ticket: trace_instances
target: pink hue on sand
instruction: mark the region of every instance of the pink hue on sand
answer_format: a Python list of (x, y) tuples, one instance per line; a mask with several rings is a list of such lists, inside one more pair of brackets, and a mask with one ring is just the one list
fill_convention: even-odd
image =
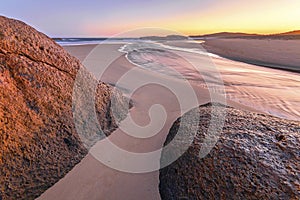
[[(261, 110), (261, 112), (275, 112), (272, 114), (281, 114), (288, 118), (295, 118), (299, 120), (299, 103), (300, 87), (298, 75), (294, 73), (260, 67), (232, 61), (222, 58), (213, 58), (213, 61), (221, 73), (229, 98), (237, 101), (241, 103), (238, 103), (228, 100), (228, 105), (241, 109), (253, 111)], [(62, 179), (52, 187), (45, 192), (39, 199), (139, 199), (160, 199), (158, 188), (159, 180), (159, 175), (158, 171), (139, 174), (127, 173), (118, 171), (106, 166), (98, 161), (90, 154), (89, 154)], [(163, 128), (158, 134), (146, 140), (131, 137), (118, 128), (108, 139), (123, 149), (135, 152), (147, 152), (161, 147), (164, 142), (169, 130), (173, 123), (181, 114), (175, 96), (170, 92), (164, 88), (156, 85), (149, 85), (136, 91), (132, 97), (135, 106), (130, 110), (130, 114), (135, 121), (142, 126), (149, 123), (148, 111), (151, 105), (159, 103), (163, 105), (168, 115)], [(120, 56), (107, 71), (101, 80), (108, 83), (114, 84), (125, 73), (129, 70), (135, 69), (152, 77), (157, 79), (157, 73), (141, 69), (128, 62), (122, 52)], [(192, 81), (199, 103), (204, 104), (210, 101), (209, 91), (203, 87), (203, 84)], [(84, 46), (66, 47), (69, 52), (82, 60), (85, 56), (94, 47), (90, 45), (82, 45)], [(117, 51), (120, 45), (107, 45), (107, 51)], [(182, 70), (186, 70), (183, 65)]]
[[(89, 154), (62, 179), (52, 187), (45, 192), (39, 199), (97, 199), (101, 198), (110, 199), (156, 199), (160, 199), (158, 188), (159, 180), (159, 175), (158, 171), (139, 174), (127, 173), (118, 171), (106, 166), (98, 161), (90, 154)], [(148, 85), (136, 91), (132, 97), (135, 106), (129, 111), (132, 117), (138, 124), (143, 125), (149, 123), (148, 109), (154, 104), (158, 103), (163, 105), (168, 115), (165, 123), (161, 131), (156, 135), (145, 140), (131, 137), (119, 129), (115, 131), (107, 138), (121, 148), (134, 152), (146, 152), (155, 150), (160, 148), (163, 144), (170, 128), (175, 120), (181, 116), (180, 110), (177, 103), (176, 97), (169, 90), (157, 85)], [(153, 72), (141, 69), (128, 62), (122, 53), (120, 53), (120, 58), (113, 63), (113, 67), (109, 68), (101, 80), (114, 84), (124, 73), (133, 68), (157, 79), (157, 74)], [(204, 104), (210, 102), (210, 96), (208, 90), (195, 85), (194, 86), (200, 104)], [(84, 54), (89, 52), (92, 46), (83, 46), (66, 48), (72, 53), (72, 49), (80, 54), (76, 55), (83, 60)], [(108, 45), (106, 50), (117, 51), (120, 45)], [(78, 48), (82, 48), (82, 51), (78, 52)]]
[[(299, 73), (292, 72), (249, 64), (242, 62), (230, 60), (222, 57), (211, 57), (212, 60), (222, 77), (226, 90), (226, 94), (229, 99), (272, 115), (283, 118), (294, 120), (300, 120), (300, 78)], [(204, 43), (204, 47), (210, 50), (214, 53), (220, 53), (220, 55), (228, 57), (234, 57), (234, 59), (254, 62), (256, 60), (259, 64), (268, 63), (273, 67), (290, 68), (296, 67), (299, 71), (300, 63), (300, 57), (298, 56), (300, 51), (300, 40), (268, 40), (246, 39), (216, 39), (214, 40), (209, 40)], [(186, 42), (170, 42), (167, 44), (182, 47), (197, 48), (197, 44), (192, 43), (186, 44)]]

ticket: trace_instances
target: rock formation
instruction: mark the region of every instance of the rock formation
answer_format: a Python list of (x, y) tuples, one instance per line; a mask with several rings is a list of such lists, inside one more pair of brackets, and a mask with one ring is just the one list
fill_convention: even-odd
[[(79, 61), (70, 55), (50, 38), (22, 22), (0, 16), (0, 133), (0, 199), (34, 199), (60, 179), (77, 163), (86, 155), (87, 151), (76, 132), (72, 115), (72, 91), (77, 71), (82, 67)], [(101, 82), (97, 87), (96, 104), (97, 116), (105, 133), (109, 133), (116, 127), (116, 123), (111, 115), (110, 108), (111, 87)]]
[[(163, 200), (168, 199), (280, 199), (300, 199), (300, 122), (286, 120), (262, 114), (252, 113), (231, 108), (226, 108), (227, 116), (221, 133), (219, 139), (214, 147), (207, 156), (203, 158), (199, 158), (199, 150), (203, 144), (203, 139), (207, 133), (208, 128), (211, 117), (211, 105), (199, 106), (199, 111), (201, 114), (201, 120), (196, 123), (192, 121), (188, 126), (196, 126), (198, 122), (199, 129), (195, 138), (191, 146), (180, 158), (170, 165), (160, 170), (160, 193)], [(170, 131), (165, 144), (169, 143), (176, 134), (180, 120), (179, 118), (174, 124)], [(223, 108), (220, 105), (218, 109)]]

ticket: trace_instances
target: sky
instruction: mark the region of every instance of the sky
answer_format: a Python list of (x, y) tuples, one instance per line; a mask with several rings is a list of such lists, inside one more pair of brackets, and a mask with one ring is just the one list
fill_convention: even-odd
[(0, 9), (0, 14), (9, 17), (21, 20), (52, 37), (106, 37), (111, 36), (134, 29), (149, 27), (155, 27), (170, 30), (185, 35), (192, 35), (203, 34), (227, 31), (234, 32), (260, 33), (265, 34), (283, 32), (300, 29), (300, 0), (191, 0), (88, 0), (74, 0), (70, 1), (60, 0), (54, 0), (48, 1), (44, 0), (1, 0)]

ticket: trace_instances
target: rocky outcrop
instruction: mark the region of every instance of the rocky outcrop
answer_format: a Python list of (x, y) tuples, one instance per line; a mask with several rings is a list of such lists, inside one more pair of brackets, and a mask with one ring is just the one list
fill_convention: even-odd
[[(77, 163), (87, 154), (87, 150), (82, 143), (75, 129), (72, 114), (72, 94), (74, 82), (77, 72), (82, 67), (79, 61), (70, 55), (60, 46), (51, 39), (22, 22), (0, 16), (0, 133), (0, 199), (32, 199), (38, 196), (61, 178)], [(104, 132), (109, 133), (116, 127), (116, 123), (111, 115), (110, 108), (111, 87), (100, 82), (97, 89), (96, 104), (97, 116)]]
[[(207, 156), (203, 158), (199, 158), (199, 151), (202, 145), (203, 139), (206, 135), (211, 117), (211, 105), (205, 105), (198, 108), (201, 115), (201, 120), (197, 122), (190, 121), (189, 127), (199, 125), (199, 129), (195, 138), (191, 146), (180, 158), (170, 165), (160, 170), (160, 183), (159, 188), (162, 199), (300, 199), (300, 122), (290, 121), (270, 116), (238, 110), (231, 108), (226, 108), (227, 116), (221, 133), (219, 139), (214, 147)], [(174, 124), (170, 131), (165, 144), (169, 143), (176, 134), (179, 126), (180, 118)], [(222, 109), (221, 105), (216, 109)]]

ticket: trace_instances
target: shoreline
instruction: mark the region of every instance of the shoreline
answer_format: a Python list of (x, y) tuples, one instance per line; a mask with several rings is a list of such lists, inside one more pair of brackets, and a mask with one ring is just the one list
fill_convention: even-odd
[(207, 51), (207, 52), (215, 54), (227, 59), (268, 68), (283, 70), (295, 73), (300, 73), (300, 59), (296, 56), (299, 51), (300, 53), (300, 40), (274, 40), (252, 39), (243, 39), (237, 38), (235, 39), (207, 39), (201, 44)]
[[(90, 153), (63, 178), (41, 195), (38, 199), (96, 199), (100, 196), (104, 196), (108, 199), (117, 199), (126, 196), (132, 199), (160, 199), (159, 188), (159, 171), (137, 174), (118, 171), (107, 166), (99, 161)], [(149, 109), (157, 100), (167, 108), (168, 117), (163, 128), (160, 133), (150, 138), (149, 143), (145, 143), (142, 139), (132, 137), (118, 128), (107, 138), (121, 148), (134, 152), (148, 152), (154, 149), (161, 148), (170, 129), (173, 124), (181, 115), (175, 104), (173, 106), (174, 96), (158, 87), (153, 88), (144, 87), (132, 97), (133, 102), (133, 106), (130, 110), (130, 114), (137, 123), (144, 124), (149, 123), (149, 118), (144, 113), (148, 113)], [(125, 53), (118, 51), (121, 46), (120, 44), (103, 44), (106, 53), (109, 54), (113, 51), (118, 53), (119, 57), (105, 73), (101, 80), (106, 83), (113, 85), (129, 70), (135, 70), (150, 77), (157, 78), (157, 73), (140, 68), (128, 61)], [(79, 58), (82, 62), (85, 57), (96, 45), (82, 45), (80, 46), (63, 46), (71, 55)], [(227, 98), (227, 105), (237, 109), (249, 111), (257, 113), (270, 114), (256, 107), (251, 107)], [(199, 105), (203, 105), (210, 102), (210, 95), (208, 91), (199, 85), (192, 85), (197, 92), (197, 96), (199, 100)], [(253, 66), (243, 65), (239, 63), (229, 62), (229, 64), (236, 64), (238, 68), (249, 67), (249, 72), (253, 71)], [(215, 58), (216, 64), (221, 64), (225, 60), (220, 58)], [(247, 91), (246, 88), (241, 88), (241, 91)], [(137, 80), (144, 76), (138, 77)], [(101, 55), (105, 58), (105, 54)], [(123, 86), (126, 90), (126, 85)]]
[[(131, 199), (160, 199), (159, 188), (159, 170), (146, 173), (130, 173), (118, 171), (109, 167), (95, 159), (90, 153), (63, 178), (41, 195), (38, 199), (95, 199), (104, 195), (106, 199), (119, 199), (125, 196)], [(184, 113), (180, 113), (174, 100), (175, 96), (171, 93), (161, 87), (153, 86), (149, 86), (137, 91), (132, 98), (134, 104), (130, 110), (130, 114), (137, 124), (148, 124), (149, 118), (144, 114), (149, 112), (149, 108), (156, 102), (162, 104), (167, 111), (168, 116), (163, 127), (159, 133), (146, 140), (132, 137), (118, 128), (107, 138), (121, 148), (133, 152), (148, 152), (160, 148), (163, 144), (168, 133), (173, 123)], [(143, 74), (150, 77), (157, 78), (157, 74), (153, 72), (141, 69), (129, 62), (126, 58), (124, 53), (118, 52), (120, 56), (107, 71), (105, 76), (101, 80), (109, 84), (116, 83), (123, 74), (130, 70), (136, 70)], [(94, 46), (85, 45), (80, 48), (76, 47), (65, 47), (72, 55), (82, 59)], [(208, 90), (194, 85), (200, 106), (210, 102), (210, 96)], [(247, 106), (234, 102), (230, 100), (226, 100), (228, 105), (238, 109), (261, 113), (263, 113)], [(106, 51), (118, 51), (119, 45), (107, 45)], [(101, 148), (102, 141), (100, 141), (99, 148)], [(144, 75), (136, 78), (143, 78)]]

